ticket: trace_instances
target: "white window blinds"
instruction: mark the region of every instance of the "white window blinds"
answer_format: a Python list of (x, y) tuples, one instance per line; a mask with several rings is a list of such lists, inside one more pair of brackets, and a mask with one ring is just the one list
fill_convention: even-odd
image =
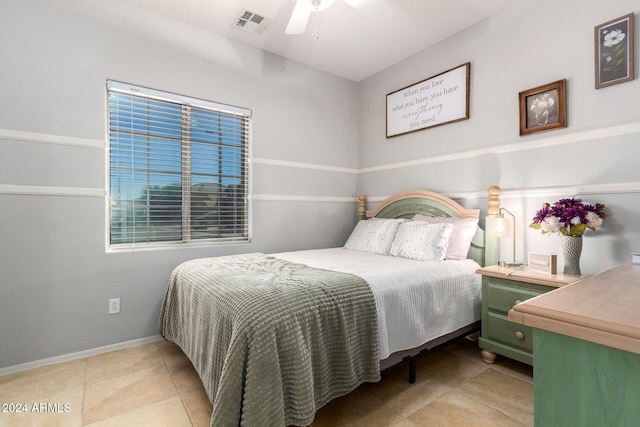
[(109, 246), (113, 248), (210, 241), (219, 242), (249, 242), (249, 170), (248, 166), (251, 110), (200, 100), (107, 80), (108, 103), (109, 175)]

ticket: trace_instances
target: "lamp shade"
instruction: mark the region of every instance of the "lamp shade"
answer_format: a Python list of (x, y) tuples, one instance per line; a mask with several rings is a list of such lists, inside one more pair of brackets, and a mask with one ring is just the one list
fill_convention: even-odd
[(510, 229), (510, 221), (506, 219), (503, 213), (496, 214), (496, 219), (493, 223), (493, 228), (495, 233), (497, 237), (503, 238), (509, 235)]
[(495, 219), (492, 224), (492, 229), (496, 236), (500, 238), (504, 238), (508, 236), (510, 231), (510, 221), (505, 218), (504, 211), (511, 216), (513, 220), (514, 228), (512, 239), (513, 241), (513, 262), (500, 262), (500, 264), (505, 266), (518, 268), (522, 266), (522, 263), (516, 262), (516, 247), (515, 224), (516, 218), (511, 212), (504, 208), (500, 208), (499, 212), (495, 215)]

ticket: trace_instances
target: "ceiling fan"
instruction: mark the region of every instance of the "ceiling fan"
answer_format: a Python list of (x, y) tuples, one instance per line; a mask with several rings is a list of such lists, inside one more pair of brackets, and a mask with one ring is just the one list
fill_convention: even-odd
[(325, 10), (331, 6), (336, 0), (296, 0), (296, 4), (288, 24), (285, 30), (285, 34), (300, 34), (305, 32), (311, 14), (314, 13), (314, 30), (312, 34), (315, 39), (318, 39), (319, 35), (317, 31), (317, 24), (316, 22), (317, 12)]

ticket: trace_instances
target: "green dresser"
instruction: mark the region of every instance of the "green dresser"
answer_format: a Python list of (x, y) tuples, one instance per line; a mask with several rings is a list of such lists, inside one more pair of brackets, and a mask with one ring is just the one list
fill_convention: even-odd
[(482, 275), (482, 315), (481, 336), (479, 340), (479, 345), (482, 349), (483, 360), (488, 363), (493, 363), (498, 354), (532, 365), (533, 339), (532, 329), (528, 326), (512, 322), (508, 318), (508, 312), (514, 305), (576, 281), (585, 276), (574, 276), (542, 273), (525, 269), (514, 269), (496, 266), (480, 268), (477, 273)]
[(601, 427), (635, 427), (640, 425), (640, 264), (627, 263), (590, 277), (571, 286), (567, 286), (516, 306), (509, 312), (509, 319), (516, 323), (533, 329), (534, 347), (534, 426), (539, 427), (558, 426)]

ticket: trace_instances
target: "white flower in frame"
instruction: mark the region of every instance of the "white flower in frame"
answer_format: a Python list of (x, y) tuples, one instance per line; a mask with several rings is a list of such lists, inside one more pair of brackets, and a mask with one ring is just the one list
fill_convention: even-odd
[(618, 44), (623, 41), (626, 35), (620, 29), (616, 29), (606, 34), (604, 38), (603, 45), (603, 46), (608, 47), (610, 47)]

